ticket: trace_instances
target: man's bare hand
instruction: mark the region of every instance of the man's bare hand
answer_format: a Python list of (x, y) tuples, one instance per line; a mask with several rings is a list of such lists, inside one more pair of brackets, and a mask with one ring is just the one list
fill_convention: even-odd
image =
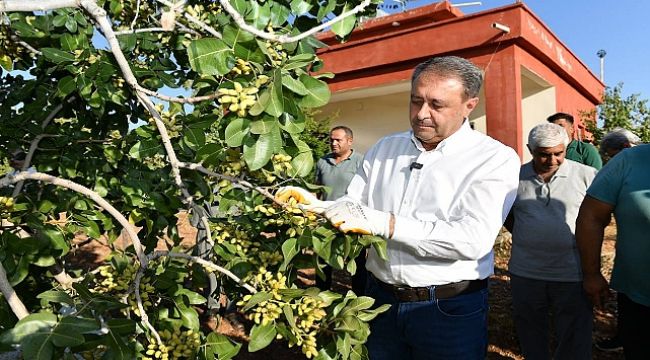
[(609, 295), (609, 286), (606, 280), (601, 273), (591, 275), (585, 275), (583, 278), (583, 287), (588, 297), (594, 306), (598, 308), (602, 308), (606, 299)]

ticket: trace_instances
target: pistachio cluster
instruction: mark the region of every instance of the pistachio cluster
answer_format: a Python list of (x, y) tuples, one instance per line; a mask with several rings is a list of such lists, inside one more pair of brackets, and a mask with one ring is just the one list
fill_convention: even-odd
[[(271, 41), (270, 39), (265, 42), (265, 47), (271, 61), (271, 66), (276, 67), (281, 66), (283, 62), (287, 60), (288, 56), (287, 52), (284, 49), (281, 43)], [(272, 34), (276, 33), (270, 24), (266, 29), (268, 33)]]
[(259, 88), (255, 86), (245, 88), (239, 83), (234, 81), (234, 89), (219, 88), (218, 92), (219, 96), (219, 101), (224, 107), (227, 106), (229, 111), (236, 112), (238, 116), (243, 117), (247, 115), (248, 109), (254, 105), (257, 100), (255, 94), (258, 94)]
[(291, 308), (297, 312), (296, 321), (296, 327), (292, 327), (291, 330), (296, 339), (289, 339), (289, 347), (296, 345), (301, 347), (302, 352), (309, 358), (317, 356), (318, 352), (316, 347), (317, 345), (316, 335), (319, 327), (318, 322), (322, 320), (326, 315), (325, 309), (323, 311), (324, 304), (321, 300), (311, 297), (302, 297), (297, 303), (291, 304)]
[(238, 229), (233, 226), (225, 224), (213, 224), (211, 228), (216, 234), (213, 239), (219, 244), (223, 244), (227, 243), (232, 245), (235, 249), (238, 252), (245, 255), (254, 247), (259, 247), (260, 243), (255, 241), (251, 241), (250, 237), (245, 231)]
[[(279, 291), (287, 288), (287, 278), (281, 273), (273, 274), (261, 266), (253, 281), (261, 291), (271, 294), (271, 298), (255, 305), (247, 314), (248, 318), (258, 324), (265, 325), (278, 322), (283, 315), (283, 310), (287, 305), (292, 310), (295, 326), (290, 326), (292, 337), (288, 339), (288, 347), (300, 346), (303, 353), (308, 358), (317, 356), (317, 336), (321, 321), (325, 318), (326, 314), (324, 309), (325, 303), (320, 299), (308, 296), (284, 301)], [(252, 295), (246, 295), (236, 305), (243, 306), (251, 299)], [(278, 334), (276, 339), (282, 339), (282, 335)]]
[(12, 197), (8, 197), (0, 196), (0, 212), (11, 212), (13, 208), (14, 204), (14, 200)]
[[(314, 213), (304, 211), (298, 207), (298, 203), (294, 198), (290, 198), (287, 202), (283, 212), (282, 212), (280, 216), (274, 216), (264, 221), (264, 225), (270, 226), (274, 225), (278, 226), (287, 225), (291, 226), (286, 230), (286, 234), (290, 237), (294, 237), (301, 234), (305, 227), (312, 225), (315, 225), (318, 219)], [(270, 215), (269, 208), (264, 208), (267, 212), (266, 215)], [(261, 211), (256, 206), (255, 210)]]
[[(128, 294), (127, 300), (131, 310), (136, 316), (141, 316), (140, 312), (137, 306), (135, 294), (131, 289), (131, 285), (135, 280), (137, 271), (137, 267), (130, 265), (123, 270), (121, 272), (109, 265), (103, 265), (98, 268), (96, 277), (95, 286), (91, 291), (104, 294), (111, 295), (122, 298)], [(155, 289), (152, 284), (151, 277), (142, 277), (139, 289), (143, 307), (146, 310), (153, 306), (153, 296), (155, 293)]]
[(13, 66), (13, 62), (15, 58), (19, 58), (24, 51), (24, 49), (15, 42), (11, 40), (11, 35), (10, 31), (9, 26), (1, 23), (2, 19), (0, 17), (0, 67), (4, 68), (8, 71), (12, 70)]
[[(177, 117), (178, 113), (173, 113), (167, 110), (164, 110), (164, 104), (158, 104), (154, 106), (160, 115), (163, 123), (164, 124), (170, 138), (175, 138), (180, 136), (182, 132), (183, 128), (182, 122)], [(153, 117), (149, 117), (149, 123), (152, 125), (155, 121)]]
[(237, 58), (235, 64), (235, 65), (231, 71), (235, 74), (240, 75), (245, 74), (243, 75), (247, 75), (251, 73), (252, 69), (249, 62), (240, 58)]
[(201, 343), (200, 334), (190, 329), (183, 331), (178, 328), (172, 331), (168, 330), (159, 331), (159, 334), (164, 345), (157, 344), (155, 340), (151, 340), (146, 350), (143, 359), (147, 360), (160, 359), (194, 359), (197, 350)]

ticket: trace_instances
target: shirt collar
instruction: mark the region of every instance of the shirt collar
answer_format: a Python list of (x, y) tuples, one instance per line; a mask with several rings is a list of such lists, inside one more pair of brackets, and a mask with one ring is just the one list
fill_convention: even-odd
[[(433, 151), (440, 151), (444, 155), (449, 155), (465, 148), (465, 147), (472, 142), (465, 141), (472, 135), (473, 130), (469, 124), (469, 120), (466, 118), (460, 128), (454, 133), (439, 143)], [(423, 146), (420, 140), (416, 137), (411, 129), (411, 139), (417, 149), (423, 152), (428, 151)]]

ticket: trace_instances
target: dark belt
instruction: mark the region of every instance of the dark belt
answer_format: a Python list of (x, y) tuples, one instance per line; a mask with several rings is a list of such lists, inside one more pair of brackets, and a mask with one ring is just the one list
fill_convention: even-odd
[(393, 294), (398, 301), (403, 302), (430, 301), (430, 290), (433, 286), (436, 299), (448, 299), (460, 295), (472, 293), (486, 288), (488, 284), (488, 279), (476, 280), (466, 280), (448, 284), (425, 287), (412, 287), (404, 285), (393, 285), (382, 282), (373, 276), (374, 280), (385, 290)]

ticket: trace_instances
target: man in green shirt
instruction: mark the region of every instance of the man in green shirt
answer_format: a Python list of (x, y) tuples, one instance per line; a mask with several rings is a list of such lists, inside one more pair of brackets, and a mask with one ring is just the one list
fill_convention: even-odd
[[(330, 132), (330, 144), (331, 152), (320, 159), (316, 165), (316, 183), (329, 187), (330, 191), (325, 194), (324, 199), (330, 201), (335, 200), (346, 194), (347, 187), (361, 165), (363, 160), (363, 154), (352, 149), (353, 139), (353, 132), (349, 127), (343, 126), (335, 126)], [(352, 288), (355, 293), (360, 296), (364, 294), (367, 273), (365, 267), (365, 250), (355, 259), (357, 266), (357, 271), (352, 277)], [(332, 275), (332, 269), (329, 265), (322, 269), (326, 277), (325, 281), (316, 276), (316, 285), (323, 290), (327, 290), (331, 287)]]
[(593, 167), (599, 170), (602, 168), (602, 160), (597, 149), (593, 145), (574, 139), (575, 128), (574, 127), (574, 119), (572, 115), (565, 113), (559, 112), (548, 117), (547, 121), (561, 126), (565, 129), (571, 141), (566, 149), (566, 154), (565, 158)]

